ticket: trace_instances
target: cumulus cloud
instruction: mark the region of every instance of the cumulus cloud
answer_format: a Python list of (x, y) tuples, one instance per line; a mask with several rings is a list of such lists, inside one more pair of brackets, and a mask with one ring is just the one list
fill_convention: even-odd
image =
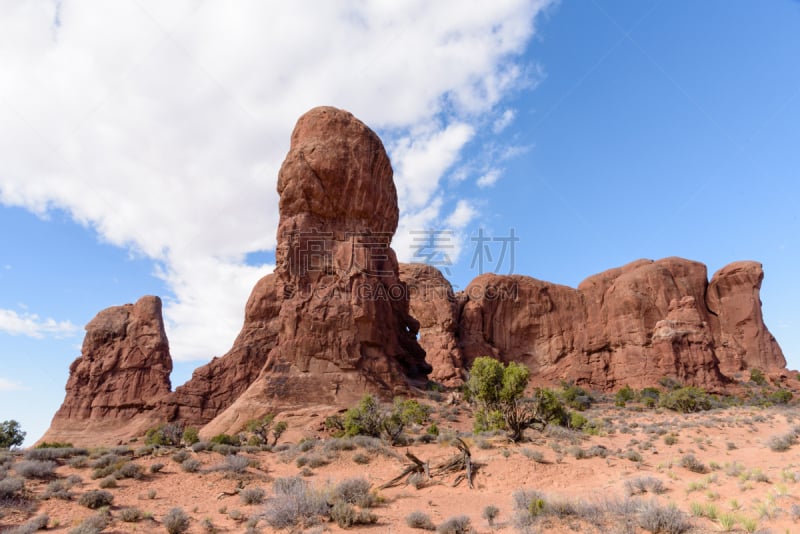
[(67, 337), (75, 334), (79, 329), (69, 321), (57, 321), (51, 318), (43, 319), (35, 314), (26, 313), (20, 314), (12, 310), (0, 309), (0, 333), (4, 333), (12, 335), (22, 335), (34, 338), (54, 337), (59, 338)]
[(494, 121), (492, 128), (495, 133), (499, 133), (509, 126), (515, 117), (516, 113), (514, 109), (506, 109), (501, 115), (501, 116)]
[(442, 180), (481, 125), (494, 120), (504, 96), (525, 78), (518, 58), (533, 34), (535, 17), (551, 0), (404, 2), (356, 1), (267, 3), (249, 0), (237, 4), (147, 0), (92, 3), (64, 0), (60, 2), (15, 2), (4, 11), (0, 26), (0, 152), (4, 154), (0, 179), (0, 203), (24, 207), (43, 216), (52, 208), (61, 208), (112, 244), (127, 247), (154, 260), (173, 294), (164, 300), (172, 349), (177, 359), (203, 359), (226, 351), (241, 324), (244, 303), (254, 282), (272, 267), (246, 265), (247, 253), (274, 250), (277, 215), (276, 177), (296, 117), (314, 105), (329, 104), (347, 109), (382, 133), (394, 161), (402, 214), (399, 255), (411, 239), (402, 233), (442, 221), (459, 199), (443, 194)]
[(491, 169), (477, 179), (477, 185), (482, 188), (490, 187), (494, 185), (498, 180), (501, 176), (501, 171), (498, 169)]

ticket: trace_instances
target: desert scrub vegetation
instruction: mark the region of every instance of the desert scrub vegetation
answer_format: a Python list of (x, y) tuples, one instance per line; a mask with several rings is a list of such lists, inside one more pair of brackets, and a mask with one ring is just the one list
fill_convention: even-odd
[(311, 487), (307, 482), (297, 477), (277, 478), (273, 484), (273, 496), (267, 499), (264, 514), (265, 521), (272, 527), (278, 529), (293, 527), (305, 528), (318, 524), (325, 518), (336, 523), (344, 529), (355, 525), (375, 523), (378, 517), (369, 510), (377, 501), (377, 497), (370, 490), (370, 484), (366, 479), (360, 478), (344, 479), (334, 486), (321, 489)]
[(405, 429), (412, 425), (423, 425), (428, 419), (432, 410), (429, 406), (421, 404), (417, 400), (395, 398), (391, 408), (384, 408), (372, 395), (366, 394), (360, 401), (358, 405), (346, 411), (343, 418), (337, 415), (328, 417), (325, 421), (326, 428), (333, 433), (334, 437), (342, 437), (365, 436), (376, 438), (384, 437), (390, 444), (394, 445), (406, 442), (403, 434)]
[(104, 530), (109, 524), (109, 519), (107, 515), (103, 513), (98, 514), (87, 518), (76, 527), (68, 532), (71, 534), (98, 534)]
[(683, 413), (692, 413), (711, 409), (711, 401), (707, 393), (700, 388), (688, 386), (678, 388), (661, 395), (660, 402), (660, 406), (664, 408)]
[(436, 530), (437, 534), (472, 534), (473, 530), (471, 524), (470, 517), (463, 515), (462, 515), (449, 518), (439, 525)]
[(649, 493), (658, 495), (666, 492), (668, 490), (660, 479), (650, 476), (644, 476), (631, 479), (625, 481), (625, 488), (628, 495), (631, 496)]
[(309, 486), (307, 482), (297, 477), (277, 478), (273, 484), (274, 496), (267, 499), (264, 514), (266, 522), (275, 529), (281, 529), (298, 526), (304, 528), (320, 523), (320, 518), (327, 515), (329, 508), (327, 500), (323, 492)]
[(183, 429), (180, 424), (172, 423), (166, 423), (157, 427), (147, 430), (144, 440), (145, 445), (162, 446), (177, 446), (181, 444), (181, 440), (183, 436)]
[(66, 479), (60, 479), (52, 481), (48, 484), (45, 490), (42, 494), (42, 499), (49, 500), (47, 499), (55, 498), (68, 501), (73, 499), (74, 495), (70, 490), (77, 484), (80, 482), (80, 477), (74, 475)]
[(9, 500), (19, 496), (20, 492), (24, 489), (25, 485), (24, 481), (22, 479), (9, 477), (0, 480), (0, 501)]
[(124, 522), (134, 523), (141, 521), (144, 517), (143, 512), (137, 508), (133, 507), (122, 508), (119, 512), (119, 518)]
[(188, 473), (194, 473), (198, 471), (201, 465), (201, 463), (198, 459), (194, 458), (189, 458), (181, 463), (181, 469)]
[[(523, 440), (525, 429), (534, 428), (541, 430), (551, 423), (567, 426), (569, 422), (569, 414), (556, 393), (544, 388), (538, 388), (531, 399), (523, 396), (531, 373), (527, 367), (511, 362), (505, 366), (497, 360), (487, 357), (478, 357), (473, 363), (465, 389), (466, 399), (475, 405), (474, 432), (496, 430), (506, 431), (508, 439), (515, 442)], [(575, 398), (579, 396), (575, 387), (570, 386)]]
[(14, 471), (19, 475), (27, 479), (49, 479), (55, 477), (55, 469), (57, 466), (56, 462), (52, 461), (26, 460), (16, 462), (13, 466)]
[(19, 423), (15, 420), (4, 420), (0, 425), (0, 449), (7, 449), (22, 445), (26, 434), (21, 428)]
[(617, 526), (619, 531), (634, 532), (634, 525), (654, 534), (682, 534), (690, 530), (692, 525), (687, 515), (673, 506), (663, 506), (655, 500), (646, 501), (641, 499), (631, 498), (622, 500), (608, 499), (592, 503), (549, 498), (537, 491), (520, 489), (513, 493), (514, 508), (513, 524), (521, 533), (538, 532), (537, 527), (547, 525), (543, 522), (553, 518), (570, 519), (570, 527), (573, 531), (579, 526), (572, 521), (581, 521), (593, 525)]
[(685, 468), (692, 472), (697, 473), (706, 473), (708, 469), (705, 464), (698, 460), (693, 454), (690, 453), (683, 456), (680, 461), (680, 466)]
[(161, 523), (169, 534), (182, 534), (188, 530), (190, 525), (190, 518), (180, 507), (173, 508), (162, 517)]
[(4, 534), (31, 534), (38, 531), (47, 529), (49, 521), (49, 516), (46, 514), (42, 514), (33, 518), (32, 518), (21, 525), (4, 530)]
[(73, 447), (69, 444), (54, 444), (47, 445), (66, 445), (57, 447), (44, 447), (40, 446), (36, 448), (28, 449), (24, 455), (25, 460), (44, 461), (54, 461), (68, 459), (77, 456), (85, 456), (89, 454), (88, 450), (83, 448), (77, 448)]
[(406, 524), (411, 528), (432, 531), (436, 529), (435, 525), (427, 514), (424, 512), (418, 510), (410, 513), (405, 517)]
[(781, 435), (773, 436), (767, 440), (767, 445), (772, 452), (784, 452), (788, 450), (797, 443), (797, 434), (793, 432)]
[(261, 504), (265, 501), (266, 493), (264, 489), (259, 487), (244, 488), (240, 493), (240, 499), (243, 504), (250, 505)]
[[(253, 445), (276, 445), (278, 440), (288, 428), (288, 423), (284, 421), (275, 421), (275, 414), (268, 413), (259, 418), (248, 421), (243, 429), (251, 434), (248, 444)], [(270, 444), (270, 436), (273, 437)]]
[(104, 490), (89, 490), (79, 497), (79, 504), (91, 509), (96, 509), (111, 505), (114, 499), (113, 494)]

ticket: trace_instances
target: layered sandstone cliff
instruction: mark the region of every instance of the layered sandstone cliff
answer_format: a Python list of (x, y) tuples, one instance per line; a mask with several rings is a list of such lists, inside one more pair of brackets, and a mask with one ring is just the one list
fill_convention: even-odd
[(90, 445), (114, 442), (140, 434), (155, 424), (171, 421), (203, 427), (203, 435), (239, 431), (246, 420), (269, 412), (314, 405), (351, 405), (366, 391), (386, 397), (412, 393), (431, 379), (450, 386), (459, 386), (474, 358), (486, 355), (527, 364), (536, 383), (574, 382), (598, 390), (650, 386), (664, 376), (707, 388), (721, 389), (754, 367), (770, 375), (784, 373), (786, 361), (762, 319), (760, 293), (763, 271), (757, 262), (736, 262), (716, 272), (709, 283), (705, 265), (678, 258), (639, 261), (589, 277), (575, 289), (519, 275), (482, 274), (457, 294), (437, 268), (418, 264), (398, 264), (390, 243), (398, 222), (397, 198), (389, 159), (378, 136), (348, 112), (328, 107), (312, 109), (298, 120), (279, 177), (280, 210), (275, 271), (257, 282), (246, 305), (244, 324), (230, 351), (196, 370), (188, 382), (171, 392), (169, 377), (172, 365), (158, 297), (144, 297), (135, 304), (107, 308), (90, 321), (80, 357), (71, 365), (65, 399), (44, 439)]

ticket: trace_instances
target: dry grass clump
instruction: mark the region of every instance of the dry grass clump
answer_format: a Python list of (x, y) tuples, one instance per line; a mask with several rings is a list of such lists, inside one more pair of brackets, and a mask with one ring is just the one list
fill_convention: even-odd
[[(512, 522), (520, 532), (533, 532), (544, 518), (555, 518), (577, 520), (593, 525), (603, 524), (610, 525), (615, 523), (621, 525), (624, 531), (634, 532), (635, 525), (651, 533), (674, 534), (682, 534), (692, 527), (687, 515), (672, 506), (662, 506), (656, 501), (644, 501), (640, 499), (608, 500), (598, 504), (548, 498), (535, 490), (518, 490), (513, 494), (515, 515)], [(577, 529), (577, 524), (570, 523)]]
[(470, 518), (464, 515), (455, 516), (448, 519), (440, 525), (436, 530), (437, 534), (471, 534), (474, 532), (471, 525)]
[(273, 484), (274, 496), (266, 500), (265, 519), (270, 526), (277, 529), (299, 526), (304, 527), (312, 526), (320, 522), (320, 517), (327, 515), (330, 508), (323, 492), (310, 487), (307, 482), (297, 477), (277, 478)]
[(49, 516), (46, 514), (41, 514), (16, 527), (4, 530), (4, 534), (31, 534), (40, 530), (45, 530), (49, 522)]
[(785, 435), (773, 436), (767, 441), (767, 446), (774, 452), (784, 452), (790, 449), (797, 441), (797, 437), (793, 432)]
[(24, 460), (14, 464), (13, 468), (16, 473), (26, 479), (49, 479), (55, 477), (55, 469), (57, 466), (56, 462), (52, 461)]
[(83, 494), (78, 501), (80, 505), (84, 506), (91, 509), (97, 509), (105, 506), (109, 506), (112, 504), (114, 497), (110, 492), (102, 490), (90, 490)]
[(693, 454), (690, 453), (683, 456), (680, 461), (680, 466), (685, 468), (692, 472), (699, 473), (706, 473), (708, 469), (705, 465), (696, 458)]
[(190, 518), (180, 507), (174, 507), (161, 520), (162, 524), (169, 534), (181, 534), (187, 531), (190, 525)]
[(354, 504), (362, 508), (374, 505), (374, 498), (370, 491), (371, 484), (364, 478), (358, 477), (343, 480), (335, 486), (331, 494), (331, 500), (335, 502), (340, 501), (349, 504)]
[(629, 496), (639, 495), (644, 493), (661, 494), (668, 491), (661, 480), (651, 476), (644, 476), (631, 479), (625, 481), (625, 487)]
[(411, 528), (433, 531), (436, 527), (427, 514), (418, 510), (407, 515), (405, 519), (407, 525)]
[(259, 487), (254, 487), (252, 488), (246, 488), (240, 492), (240, 498), (243, 503), (247, 505), (262, 504), (266, 496), (266, 493), (264, 489)]
[(60, 447), (56, 448), (37, 448), (29, 449), (25, 452), (24, 457), (27, 460), (32, 460), (45, 461), (49, 460), (53, 461), (63, 459), (68, 459), (77, 456), (85, 456), (89, 454), (88, 450), (83, 448), (65, 447)]
[(119, 511), (119, 515), (120, 519), (124, 522), (137, 522), (143, 519), (144, 515), (142, 511), (137, 508), (131, 507), (127, 507), (129, 508), (124, 508)]
[(181, 463), (181, 467), (183, 471), (190, 473), (194, 473), (198, 471), (202, 463), (198, 459), (190, 458)]

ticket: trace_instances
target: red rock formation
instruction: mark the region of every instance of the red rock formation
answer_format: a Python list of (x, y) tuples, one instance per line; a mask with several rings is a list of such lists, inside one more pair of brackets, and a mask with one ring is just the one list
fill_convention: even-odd
[(768, 373), (778, 373), (785, 370), (786, 362), (778, 343), (764, 324), (761, 310), (760, 289), (764, 274), (761, 263), (746, 261), (729, 264), (715, 273), (708, 288), (707, 305), (713, 315), (711, 321), (713, 333), (722, 372), (729, 375), (734, 376), (746, 369), (756, 368)]
[(776, 342), (763, 323), (759, 293), (763, 273), (759, 264), (748, 262), (735, 263), (719, 271), (708, 285), (706, 266), (676, 257), (656, 261), (642, 260), (592, 276), (580, 284), (577, 290), (520, 276), (481, 275), (469, 284), (465, 292), (458, 334), (466, 366), (477, 356), (492, 355), (501, 359), (526, 362), (538, 381), (570, 380), (601, 390), (614, 389), (626, 384), (637, 387), (652, 385), (664, 376), (673, 376), (686, 383), (713, 389), (722, 388), (736, 371), (756, 367), (771, 373), (784, 369), (785, 361)]
[(398, 221), (397, 198), (389, 159), (378, 136), (348, 112), (329, 107), (315, 108), (300, 118), (292, 134), (291, 146), (279, 174), (280, 214), (275, 276), (282, 291), (278, 294), (277, 339), (259, 376), (235, 402), (204, 429), (205, 435), (238, 430), (247, 419), (271, 409), (317, 404), (351, 404), (366, 391), (383, 395), (404, 392), (412, 385), (424, 386), (431, 369), (415, 337), (420, 326), (409, 314), (408, 290), (399, 277), (396, 257), (389, 245)]
[(773, 377), (784, 371), (785, 359), (763, 322), (759, 294), (763, 273), (760, 264), (740, 261), (718, 271), (709, 284), (705, 265), (682, 259), (642, 260), (589, 277), (575, 289), (520, 276), (480, 275), (456, 296), (438, 269), (422, 265), (399, 265), (389, 245), (399, 218), (391, 165), (380, 138), (346, 111), (326, 107), (313, 109), (299, 119), (279, 175), (280, 213), (275, 272), (258, 281), (247, 304), (243, 326), (229, 353), (197, 369), (187, 383), (170, 393), (171, 360), (158, 297), (145, 297), (136, 303), (102, 310), (89, 324), (81, 355), (71, 366), (65, 400), (44, 439), (94, 445), (136, 436), (155, 424), (175, 420), (203, 427), (204, 436), (240, 430), (245, 421), (269, 411), (318, 405), (351, 405), (366, 391), (388, 397), (425, 385), (433, 364), (432, 379), (457, 386), (474, 358), (485, 355), (526, 363), (539, 384), (568, 380), (599, 390), (652, 385), (666, 375), (687, 383), (717, 390), (747, 368), (758, 368)]
[(163, 420), (178, 420), (187, 425), (202, 426), (231, 405), (250, 385), (257, 377), (266, 362), (269, 351), (274, 347), (280, 326), (277, 320), (281, 300), (279, 294), (282, 290), (275, 275), (271, 274), (262, 278), (253, 289), (246, 306), (244, 324), (230, 351), (224, 355), (195, 370), (190, 380), (160, 402), (159, 410)]
[(112, 307), (101, 311), (87, 326), (81, 354), (70, 366), (70, 374), (66, 387), (66, 397), (61, 407), (55, 415), (50, 429), (43, 440), (85, 442), (97, 431), (129, 424), (131, 418), (149, 414), (154, 407), (153, 402), (169, 393), (172, 364), (161, 312), (161, 299), (147, 295), (135, 303)]
[(457, 338), (459, 307), (450, 284), (438, 269), (424, 264), (404, 264), (400, 263), (400, 279), (407, 285), (410, 298), (410, 314), (420, 323), (419, 342), (426, 353), (426, 360), (434, 369), (429, 379), (450, 386), (456, 386), (462, 383), (462, 366), (463, 357)]

